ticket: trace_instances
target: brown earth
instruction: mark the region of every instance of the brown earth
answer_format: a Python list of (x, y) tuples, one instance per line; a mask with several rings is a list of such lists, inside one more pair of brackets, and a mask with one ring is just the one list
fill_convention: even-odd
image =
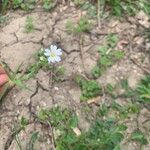
[[(99, 78), (97, 80), (100, 84), (105, 85), (108, 83), (115, 85), (122, 79), (128, 79), (130, 87), (135, 88), (138, 82), (143, 76), (147, 70), (144, 68), (150, 68), (149, 49), (145, 40), (141, 35), (143, 31), (143, 26), (141, 26), (136, 17), (132, 18), (118, 20), (114, 18), (107, 20), (103, 20), (101, 29), (99, 29), (95, 26), (90, 33), (85, 33), (84, 43), (81, 44), (76, 36), (67, 34), (65, 27), (65, 23), (69, 20), (77, 21), (84, 12), (72, 6), (65, 6), (59, 5), (52, 13), (45, 12), (39, 7), (29, 14), (18, 10), (14, 12), (9, 13), (10, 20), (5, 27), (0, 28), (0, 59), (4, 61), (14, 71), (22, 63), (20, 71), (26, 70), (27, 66), (34, 62), (33, 55), (42, 47), (47, 48), (50, 44), (54, 43), (58, 44), (63, 50), (63, 60), (57, 65), (66, 68), (64, 81), (54, 84), (52, 88), (49, 83), (49, 77), (48, 73), (42, 70), (32, 79), (28, 80), (26, 84), (31, 90), (26, 90), (16, 87), (13, 88), (6, 97), (1, 105), (0, 114), (0, 150), (16, 150), (16, 144), (14, 139), (11, 135), (11, 130), (21, 117), (23, 116), (29, 119), (30, 123), (25, 130), (25, 132), (21, 131), (19, 134), (24, 149), (28, 141), (31, 132), (37, 130), (43, 138), (36, 144), (36, 150), (50, 150), (50, 146), (51, 141), (49, 138), (49, 133), (34, 117), (42, 107), (52, 107), (58, 105), (65, 107), (68, 107), (76, 111), (79, 115), (79, 120), (80, 128), (87, 129), (89, 128), (89, 124), (82, 113), (82, 105), (80, 102), (80, 94), (81, 92), (78, 86), (73, 82), (73, 76), (78, 72), (84, 74), (89, 74), (91, 69), (94, 67), (98, 58), (97, 48), (104, 42), (104, 38), (110, 33), (118, 33), (120, 40), (118, 43), (118, 49), (125, 51), (126, 55), (123, 59), (115, 64), (110, 68)], [(149, 138), (150, 136), (149, 118), (150, 112), (145, 108), (143, 108), (140, 113), (136, 116), (131, 117), (131, 120), (127, 120), (127, 125), (129, 128), (127, 131), (127, 136), (138, 126)], [(35, 30), (31, 33), (24, 33), (25, 20), (27, 16), (31, 16), (34, 20)], [(140, 150), (138, 143), (124, 141), (122, 145), (122, 150)], [(142, 150), (149, 150), (150, 145), (145, 145)], [(105, 97), (99, 100), (101, 105), (105, 101)], [(125, 103), (122, 99), (119, 103)], [(96, 25), (96, 21), (91, 21)]]

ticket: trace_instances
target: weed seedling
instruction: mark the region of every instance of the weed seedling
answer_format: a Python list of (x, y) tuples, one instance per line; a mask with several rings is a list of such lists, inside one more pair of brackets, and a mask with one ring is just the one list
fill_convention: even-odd
[(76, 79), (76, 81), (79, 85), (82, 91), (82, 94), (80, 98), (81, 101), (87, 101), (87, 100), (92, 98), (95, 97), (96, 97), (101, 94), (101, 88), (99, 84), (94, 80), (87, 80), (82, 77), (83, 76), (77, 75), (75, 81)]
[(78, 7), (83, 5), (85, 2), (85, 0), (73, 0), (74, 4)]
[(61, 49), (56, 47), (55, 45), (51, 45), (49, 49), (48, 48), (44, 50), (42, 47), (40, 50), (35, 56), (36, 63), (31, 64), (28, 68), (27, 67), (26, 73), (23, 78), (25, 79), (23, 80), (27, 80), (36, 75), (40, 69), (42, 69), (47, 72), (51, 72), (51, 73), (53, 77), (54, 81), (59, 82), (57, 81), (62, 81), (64, 76), (65, 70), (65, 68), (60, 66), (58, 67), (56, 67), (54, 63), (56, 63), (60, 61), (61, 61), (62, 50)]
[(106, 39), (106, 44), (99, 48), (98, 53), (99, 51), (100, 56), (98, 60), (97, 64), (91, 71), (91, 73), (94, 78), (98, 78), (107, 68), (112, 66), (113, 64), (119, 60), (124, 57), (124, 52), (120, 50), (114, 50), (118, 41), (118, 37), (116, 35), (113, 34), (109, 35)]
[(22, 0), (13, 0), (12, 3), (12, 7), (15, 9), (20, 8), (26, 11), (28, 11), (34, 9), (35, 5), (35, 0), (30, 0), (26, 1)]
[(0, 14), (0, 27), (5, 25), (7, 23), (8, 19), (9, 18)]
[(92, 2), (87, 1), (85, 2), (84, 3), (81, 7), (81, 9), (82, 9), (86, 11), (88, 16), (92, 18), (95, 17), (96, 17), (97, 13), (96, 6), (91, 3)]
[(43, 0), (43, 8), (47, 11), (52, 10), (50, 9), (54, 8), (55, 5), (54, 0)]
[(83, 16), (85, 17), (81, 17), (78, 23), (74, 25), (74, 23), (73, 22), (69, 20), (70, 21), (67, 21), (66, 25), (66, 29), (69, 34), (73, 33), (74, 34), (79, 34), (84, 32), (88, 32), (91, 28), (91, 26), (90, 22), (89, 22), (87, 17)]
[(77, 127), (78, 123), (78, 117), (71, 111), (67, 109), (63, 109), (59, 107), (57, 107), (50, 109), (51, 110), (45, 109), (41, 110), (38, 116), (41, 121), (44, 122), (49, 122), (52, 126), (54, 129), (56, 133), (57, 130), (57, 136), (55, 137), (56, 149), (67, 150), (83, 150), (81, 149), (89, 150), (89, 146), (91, 150), (102, 149), (114, 149), (119, 147), (119, 143), (123, 140), (124, 137), (123, 134), (126, 129), (126, 125), (116, 123), (115, 121), (111, 119), (107, 119), (103, 120), (99, 118), (100, 119), (95, 120), (91, 127), (90, 128), (87, 132), (81, 132), (81, 134), (77, 136), (73, 130), (73, 129)]
[(139, 104), (135, 103), (134, 104), (130, 103), (126, 105), (121, 105), (117, 103), (114, 101), (113, 101), (111, 105), (111, 108), (119, 112), (119, 116), (118, 114), (119, 118), (120, 119), (124, 119), (129, 117), (129, 115), (134, 114), (136, 114), (140, 112), (140, 108)]
[(145, 136), (141, 131), (137, 130), (132, 133), (130, 138), (132, 139), (130, 140), (136, 141), (143, 145), (149, 144), (148, 143), (148, 142), (146, 138), (145, 137)]
[(29, 11), (34, 9), (35, 7), (36, 1), (34, 0), (29, 0), (21, 4), (21, 9), (26, 10), (24, 11)]
[(20, 121), (13, 129), (13, 135), (17, 135), (20, 131), (25, 130), (26, 126), (29, 124), (29, 120), (27, 119), (28, 118), (22, 117)]
[(75, 25), (74, 32), (77, 33), (87, 32), (91, 29), (91, 25), (89, 21), (88, 22), (88, 17), (87, 19), (85, 15), (84, 17), (81, 17), (79, 21), (76, 26)]
[(88, 16), (91, 17), (95, 17), (97, 12), (96, 10), (96, 6), (91, 3), (91, 2), (84, 0), (75, 0), (73, 1), (76, 6), (79, 7), (85, 11), (86, 11)]
[(23, 2), (23, 0), (13, 0), (12, 3), (14, 9), (21, 7), (21, 5)]
[(39, 132), (35, 131), (33, 132), (32, 133), (30, 139), (30, 140), (27, 146), (27, 150), (34, 150), (34, 146), (36, 141), (38, 140), (38, 136)]
[(148, 75), (143, 79), (142, 79), (139, 85), (138, 84), (137, 91), (136, 89), (138, 96), (139, 94), (139, 101), (142, 102), (149, 104), (150, 104), (150, 75)]
[(8, 7), (9, 3), (9, 0), (2, 0), (0, 3), (0, 13), (4, 13)]
[(77, 116), (70, 110), (61, 108), (62, 107), (54, 107), (54, 108), (47, 110), (49, 109), (42, 109), (39, 113), (38, 118), (42, 121), (47, 122), (47, 121), (51, 123), (51, 125), (55, 127), (55, 128), (63, 131), (64, 130), (68, 128), (66, 127), (71, 128), (76, 127), (78, 122)]
[(33, 18), (29, 16), (26, 18), (26, 19), (25, 29), (23, 30), (27, 33), (30, 33), (34, 31)]

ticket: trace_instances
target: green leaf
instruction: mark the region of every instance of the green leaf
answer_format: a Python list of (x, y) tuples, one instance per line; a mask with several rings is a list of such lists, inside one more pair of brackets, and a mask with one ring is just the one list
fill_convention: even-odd
[(136, 91), (139, 96), (139, 101), (142, 102), (149, 104), (150, 104), (150, 75), (148, 75), (143, 79), (142, 79), (137, 88)]
[(77, 127), (78, 121), (78, 117), (75, 115), (73, 115), (70, 120), (70, 127), (74, 128)]
[(128, 90), (129, 89), (128, 80), (122, 80), (121, 83), (122, 88), (126, 90)]
[(131, 135), (131, 140), (133, 140), (139, 142), (144, 145), (148, 144), (148, 142), (144, 135), (141, 131), (137, 130), (139, 131), (134, 131)]
[(29, 121), (27, 118), (23, 117), (21, 117), (21, 119), (20, 123), (22, 127), (24, 127), (28, 125)]
[(106, 53), (108, 49), (108, 47), (106, 46), (102, 46), (98, 49), (98, 53), (99, 51), (101, 55), (106, 55)]
[(118, 126), (118, 130), (121, 131), (125, 131), (127, 128), (127, 126), (123, 124), (121, 124)]
[(107, 57), (108, 56), (104, 56), (100, 58), (100, 64), (104, 66), (111, 66), (112, 65), (112, 61), (111, 58)]
[(113, 57), (117, 60), (118, 60), (124, 57), (125, 53), (122, 51), (113, 51)]
[(107, 37), (107, 45), (111, 48), (115, 48), (119, 39), (118, 40), (118, 36), (115, 34), (109, 34)]
[(112, 142), (116, 144), (120, 143), (122, 141), (123, 137), (124, 137), (122, 133), (117, 132), (113, 134), (112, 133), (111, 140)]
[(120, 146), (118, 145), (117, 144), (113, 150), (121, 150)]
[(38, 136), (39, 132), (32, 132), (32, 133), (29, 144), (27, 146), (27, 150), (34, 150), (34, 145), (36, 141), (38, 138)]
[(33, 132), (31, 138), (32, 143), (35, 143), (38, 138), (38, 136), (39, 132)]

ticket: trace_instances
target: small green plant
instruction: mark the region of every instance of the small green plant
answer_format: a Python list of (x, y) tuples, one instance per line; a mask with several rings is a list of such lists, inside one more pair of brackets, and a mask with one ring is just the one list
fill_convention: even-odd
[(29, 123), (28, 119), (24, 117), (21, 117), (20, 124), (21, 128), (25, 129), (25, 128)]
[(110, 5), (112, 9), (112, 13), (117, 16), (121, 16), (122, 14), (123, 9), (122, 8), (121, 4), (121, 0), (106, 0), (106, 4)]
[(90, 2), (85, 0), (75, 0), (73, 1), (76, 6), (79, 7), (85, 11), (86, 11), (88, 16), (91, 17), (95, 17), (97, 13), (96, 6)]
[(39, 132), (35, 131), (33, 132), (32, 133), (30, 139), (30, 141), (27, 146), (27, 150), (34, 150), (34, 146), (36, 141), (38, 140), (38, 136)]
[(55, 5), (54, 0), (43, 0), (43, 8), (47, 11), (52, 10), (50, 9), (54, 8)]
[(139, 5), (140, 9), (142, 9), (145, 13), (149, 15), (150, 13), (150, 4), (148, 0), (139, 0)]
[[(9, 74), (8, 74), (11, 81), (13, 85), (15, 85), (24, 89), (26, 89), (31, 90), (25, 85), (25, 81), (26, 81), (33, 77), (37, 74), (40, 69), (42, 69), (50, 74), (52, 74), (54, 81), (59, 82), (57, 81), (62, 81), (64, 76), (65, 70), (65, 68), (61, 67), (55, 67), (54, 64), (50, 63), (48, 60), (47, 56), (44, 55), (45, 51), (42, 47), (38, 52), (34, 55), (35, 63), (30, 64), (26, 69), (26, 70), (24, 74), (18, 73), (21, 71), (19, 71), (22, 65), (22, 64), (19, 65), (15, 72), (11, 72), (13, 71), (9, 70)], [(4, 68), (10, 68), (5, 64), (3, 64)], [(60, 57), (56, 55), (57, 62), (58, 62), (58, 57), (60, 62)], [(58, 49), (60, 55), (62, 53), (61, 50), (62, 49)], [(0, 96), (0, 101), (2, 96), (3, 98), (3, 96), (4, 95)], [(53, 56), (52, 59), (54, 58)], [(50, 53), (49, 56), (50, 57)], [(50, 60), (50, 58), (48, 59)]]
[(35, 7), (36, 1), (34, 0), (29, 0), (21, 4), (21, 9), (26, 10), (24, 11), (29, 11), (34, 9)]
[(108, 104), (110, 105), (104, 103), (104, 104), (101, 105), (97, 113), (97, 115), (101, 117), (102, 116), (104, 116), (108, 118), (110, 114), (110, 116), (112, 115), (112, 111), (113, 111), (115, 115), (113, 117), (118, 120), (123, 120), (129, 118), (131, 118), (129, 117), (133, 115), (131, 114), (138, 114), (140, 111), (140, 107), (139, 103), (129, 103), (125, 105), (122, 105), (118, 103), (114, 100), (113, 100), (111, 104)]
[(129, 115), (134, 114), (136, 114), (140, 112), (140, 108), (139, 104), (135, 103), (134, 104), (130, 103), (126, 105), (121, 105), (117, 103), (114, 101), (113, 101), (111, 105), (111, 108), (118, 111), (119, 113), (118, 117), (119, 115), (119, 119), (124, 119), (129, 117)]
[[(18, 77), (16, 77), (16, 72), (15, 75), (13, 78), (13, 81), (18, 85), (22, 85), (23, 82), (28, 80), (33, 77), (38, 73), (40, 69), (42, 69), (47, 72), (49, 72), (49, 74), (51, 74), (54, 80), (54, 81), (59, 82), (57, 81), (62, 81), (64, 76), (65, 70), (65, 68), (60, 66), (59, 67), (55, 67), (54, 62), (55, 61), (55, 63), (59, 61), (61, 61), (61, 59), (60, 55), (56, 55), (58, 54), (54, 52), (56, 51), (57, 53), (59, 50), (59, 54), (62, 54), (61, 49), (54, 49), (56, 50), (52, 52), (51, 53), (52, 49), (51, 50), (49, 49), (45, 49), (41, 48), (34, 56), (34, 58), (36, 62), (29, 65), (26, 70), (25, 74), (22, 75)], [(45, 55), (46, 51), (44, 51), (46, 50), (48, 51), (47, 55)], [(53, 62), (53, 63), (51, 62), (52, 60)], [(54, 58), (55, 56), (55, 59)]]
[(105, 103), (101, 105), (97, 112), (97, 116), (101, 117), (106, 116), (107, 116), (108, 113), (110, 109), (109, 105), (108, 107)]
[(150, 42), (150, 29), (148, 28), (147, 30), (147, 27), (144, 31), (144, 36), (146, 40), (146, 41)]
[(8, 84), (8, 88), (6, 85), (6, 90), (5, 92), (4, 90), (4, 95), (2, 94), (3, 95), (1, 98), (0, 96), (0, 100), (5, 94), (6, 91), (7, 93), (7, 89), (9, 91), (10, 86), (13, 87), (15, 85), (24, 89), (26, 89), (31, 90), (23, 83), (27, 80), (24, 78), (24, 73), (23, 76), (20, 72), (20, 69), (22, 65), (21, 63), (19, 66), (14, 70), (16, 71), (12, 71), (6, 63), (2, 62), (2, 65), (5, 69), (10, 79), (10, 82)]
[(13, 134), (14, 136), (18, 134), (20, 131), (25, 130), (25, 127), (29, 124), (29, 120), (27, 118), (23, 117), (19, 120), (21, 121), (13, 128)]
[(81, 17), (78, 23), (74, 25), (75, 24), (71, 21), (68, 21), (66, 24), (66, 29), (69, 34), (74, 33), (75, 34), (84, 33), (82, 32), (87, 32), (91, 29), (91, 25), (87, 18), (85, 17)]
[(74, 4), (77, 6), (82, 6), (85, 2), (85, 0), (73, 0)]
[[(92, 127), (89, 130), (85, 135), (80, 137), (81, 138), (80, 140), (81, 142), (75, 147), (77, 148), (78, 146), (80, 150), (82, 147), (87, 150), (91, 150), (90, 149), (94, 150), (98, 149), (103, 150), (111, 149), (115, 149), (119, 148), (119, 143), (123, 140), (124, 136), (123, 135), (124, 131), (128, 128), (125, 125), (121, 124), (115, 124), (117, 123), (113, 120), (111, 119), (108, 119), (104, 120), (96, 120)], [(84, 143), (86, 144), (81, 144)], [(89, 148), (90, 147), (92, 148)]]
[(134, 15), (138, 12), (138, 11), (143, 10), (145, 13), (150, 14), (150, 4), (148, 0), (137, 0), (133, 1), (129, 0), (125, 1), (117, 0), (105, 0), (105, 5), (110, 7), (112, 9), (110, 9), (112, 14), (116, 16), (120, 16), (119, 17), (123, 15), (123, 14)]
[(0, 27), (5, 25), (8, 19), (9, 18), (0, 14)]
[(88, 16), (91, 17), (95, 17), (97, 15), (97, 11), (96, 6), (91, 3), (92, 2), (87, 1), (85, 2), (84, 3), (81, 7), (81, 9), (85, 10), (86, 11)]
[[(22, 150), (23, 148), (22, 143), (20, 139), (19, 133), (23, 130), (24, 131), (26, 127), (29, 123), (29, 120), (24, 117), (22, 117), (18, 124), (14, 125), (16, 126), (12, 129), (12, 135), (11, 135), (14, 140), (16, 141), (17, 149)], [(34, 150), (34, 145), (36, 141), (38, 138), (38, 132), (36, 131), (34, 132), (32, 132), (31, 137), (29, 142), (26, 146), (26, 149), (29, 150)]]
[(91, 25), (86, 17), (84, 16), (85, 17), (81, 17), (78, 23), (74, 29), (74, 30), (76, 33), (87, 32), (90, 30), (91, 26)]
[(77, 75), (76, 77), (76, 81), (79, 85), (82, 91), (82, 94), (80, 98), (81, 101), (85, 101), (92, 98), (97, 96), (101, 94), (101, 88), (99, 84), (94, 80), (87, 80), (82, 77), (83, 76)]
[(30, 0), (26, 1), (22, 0), (13, 0), (12, 3), (12, 7), (15, 9), (20, 8), (26, 11), (28, 11), (34, 9), (35, 5), (35, 0)]
[(44, 56), (44, 50), (45, 49), (41, 48), (38, 53), (36, 53), (34, 57), (36, 62), (37, 63), (34, 63), (28, 66), (28, 67), (23, 78), (25, 79), (23, 80), (27, 80), (31, 78), (37, 74), (40, 69), (47, 70), (52, 70), (52, 66), (48, 64), (47, 58), (45, 57)]
[(2, 0), (0, 6), (0, 13), (4, 13), (8, 7), (9, 3), (9, 0)]
[(111, 13), (116, 16), (120, 16), (119, 17), (123, 15), (121, 14), (126, 14), (124, 13), (131, 15), (136, 15), (134, 14), (138, 11), (138, 7), (136, 5), (136, 0), (135, 3), (133, 3), (129, 0), (129, 1), (113, 0), (106, 0), (106, 4), (108, 4), (111, 8)]
[(8, 0), (2, 0), (2, 7), (0, 4), (0, 12), (3, 13), (8, 9), (11, 8), (17, 9), (20, 8), (26, 11), (28, 11), (34, 9), (35, 5), (35, 0), (25, 0), (27, 1), (23, 0), (10, 0), (12, 1)]
[(64, 150), (69, 149), (70, 146), (76, 141), (77, 137), (74, 132), (73, 129), (73, 128), (77, 127), (78, 123), (78, 119), (75, 113), (74, 114), (71, 110), (64, 108), (59, 107), (55, 107), (51, 109), (50, 110), (46, 109), (41, 110), (39, 113), (38, 118), (42, 121), (47, 123), (51, 125), (57, 133), (57, 136), (53, 138), (57, 139), (56, 140), (55, 142), (56, 144), (56, 149)]
[(59, 107), (56, 107), (49, 110), (45, 109), (44, 109), (40, 111), (38, 116), (41, 121), (45, 122), (49, 122), (52, 126), (59, 134), (55, 137), (56, 149), (65, 150), (78, 150), (82, 149), (89, 150), (94, 150), (98, 149), (102, 150), (105, 149), (114, 149), (119, 147), (119, 143), (124, 139), (123, 134), (126, 129), (126, 125), (116, 123), (115, 121), (111, 119), (107, 119), (103, 120), (99, 118), (100, 119), (95, 120), (93, 124), (87, 132), (81, 132), (81, 134), (77, 136), (74, 132), (75, 131), (72, 130), (78, 126), (78, 117), (71, 111), (67, 109), (63, 109)]
[(76, 127), (78, 122), (77, 116), (70, 110), (66, 109), (67, 108), (62, 108), (58, 106), (59, 107), (54, 107), (51, 109), (43, 109), (39, 112), (38, 117), (40, 120), (45, 122), (45, 121), (47, 122), (48, 120), (51, 124), (53, 126), (57, 129), (64, 130), (68, 128), (66, 127)]
[(26, 19), (25, 29), (24, 30), (26, 33), (30, 33), (34, 31), (33, 18), (30, 16), (29, 15)]
[(148, 142), (146, 138), (145, 137), (145, 136), (141, 131), (137, 130), (132, 133), (130, 139), (131, 137), (131, 140), (138, 142), (143, 145), (149, 144), (148, 143)]
[(137, 88), (137, 90), (136, 90), (139, 96), (139, 101), (142, 102), (150, 104), (150, 75), (147, 75), (144, 79), (143, 78)]
[(115, 86), (110, 84), (107, 84), (105, 88), (105, 92), (108, 94), (113, 95), (113, 92), (115, 88)]
[(121, 82), (121, 88), (125, 90), (124, 94), (123, 92), (124, 97), (130, 97), (128, 98), (135, 97), (135, 95), (137, 95), (136, 91), (133, 89), (129, 87), (128, 80), (126, 79), (122, 80), (121, 80), (120, 84)]
[(97, 64), (91, 71), (91, 73), (94, 78), (98, 78), (107, 68), (111, 66), (116, 62), (122, 58), (124, 57), (124, 52), (120, 50), (114, 50), (118, 41), (118, 37), (116, 35), (112, 34), (110, 35), (106, 38), (106, 42), (104, 46), (100, 47), (98, 51), (100, 54), (100, 56), (98, 60)]
[(12, 3), (14, 9), (19, 8), (23, 2), (23, 0), (13, 0)]
[(123, 125), (122, 124), (120, 125), (114, 124), (116, 123), (111, 120), (102, 121), (100, 120), (96, 120), (92, 127), (90, 128), (88, 132), (82, 133), (81, 136), (77, 137), (74, 135), (68, 135), (71, 137), (64, 136), (60, 139), (58, 141), (58, 148), (62, 150), (82, 150), (80, 149), (89, 150), (94, 150), (101, 149), (99, 150), (114, 149), (118, 147), (119, 147), (119, 143), (122, 141), (123, 137), (123, 133), (126, 129), (127, 128)]

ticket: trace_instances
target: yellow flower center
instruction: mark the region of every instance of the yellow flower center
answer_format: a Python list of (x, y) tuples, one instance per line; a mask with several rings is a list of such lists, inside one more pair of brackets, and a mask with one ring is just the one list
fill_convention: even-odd
[(57, 56), (56, 55), (55, 53), (51, 53), (50, 56), (51, 57), (53, 58)]

